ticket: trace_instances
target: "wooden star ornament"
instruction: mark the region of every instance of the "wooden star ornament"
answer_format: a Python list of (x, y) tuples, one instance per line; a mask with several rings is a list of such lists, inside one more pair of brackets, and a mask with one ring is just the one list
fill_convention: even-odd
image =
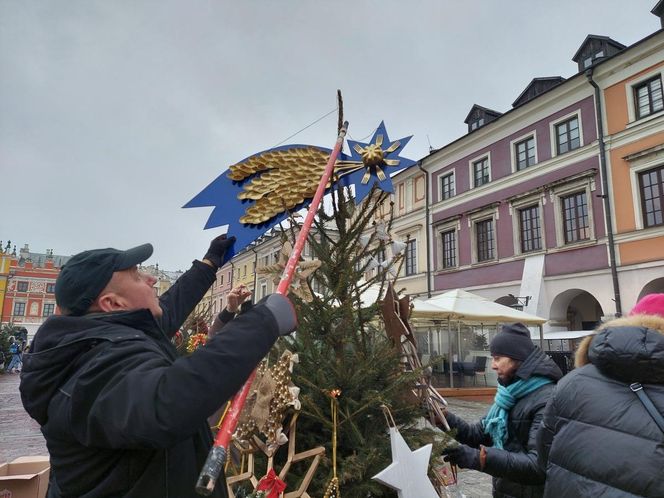
[[(310, 302), (314, 299), (307, 279), (321, 266), (321, 261), (317, 259), (311, 260), (304, 260), (297, 263), (293, 279), (289, 290), (295, 295), (306, 302)], [(264, 275), (271, 276), (275, 285), (278, 285), (293, 249), (292, 245), (289, 241), (285, 241), (280, 251), (277, 263), (259, 268), (255, 271), (260, 275)]]

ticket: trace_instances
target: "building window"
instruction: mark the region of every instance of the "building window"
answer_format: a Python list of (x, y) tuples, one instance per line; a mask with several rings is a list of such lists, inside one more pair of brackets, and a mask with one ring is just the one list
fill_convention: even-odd
[(664, 166), (659, 167), (643, 172), (639, 174), (639, 185), (641, 197), (644, 227), (650, 227), (664, 224), (663, 212), (664, 202)]
[(14, 310), (13, 315), (16, 316), (23, 316), (25, 315), (26, 303), (24, 302), (15, 302), (14, 305)]
[(311, 286), (312, 290), (314, 293), (322, 295), (323, 293), (323, 289), (320, 283), (316, 278), (312, 278), (311, 282)]
[(601, 50), (599, 51), (593, 55), (588, 56), (583, 62), (584, 68), (587, 68), (591, 66), (595, 60), (599, 59), (603, 57), (604, 57), (604, 52), (605, 51)]
[(408, 276), (416, 274), (417, 270), (416, 251), (416, 239), (412, 239), (407, 241), (406, 251), (405, 256), (405, 275)]
[(538, 205), (534, 205), (519, 210), (521, 245), (521, 252), (523, 253), (540, 250), (541, 248), (541, 231)]
[(477, 249), (477, 261), (481, 262), (494, 259), (494, 247), (495, 239), (494, 234), (493, 219), (488, 219), (486, 220), (480, 221), (475, 224)]
[(480, 160), (473, 162), (473, 170), (474, 186), (478, 187), (487, 183), (490, 181), (489, 170), (489, 162), (488, 158), (484, 158)]
[(584, 191), (567, 196), (561, 198), (563, 214), (564, 238), (566, 244), (589, 239), (590, 230), (586, 192)]
[(480, 127), (484, 124), (484, 118), (479, 118), (471, 123), (471, 131), (472, 131)]
[(27, 292), (28, 290), (28, 282), (23, 281), (19, 281), (18, 283), (17, 281), (17, 291), (20, 292)]
[(450, 173), (441, 177), (441, 200), (445, 200), (450, 198), (454, 196), (455, 194), (454, 173)]
[(555, 125), (557, 145), (557, 155), (562, 154), (578, 148), (580, 147), (580, 139), (579, 120), (577, 116)]
[(46, 286), (46, 293), (51, 293), (52, 295), (55, 291), (55, 284), (53, 283), (47, 283)]
[(224, 278), (223, 274), (220, 274), (219, 279), (219, 283), (220, 287), (222, 284), (223, 286)]
[(45, 303), (43, 307), (43, 316), (46, 317), (50, 316), (54, 314), (55, 304), (53, 303)]
[(456, 267), (456, 230), (449, 230), (441, 233), (442, 262), (442, 268), (445, 269)]
[(635, 106), (637, 111), (637, 120), (659, 111), (663, 109), (664, 105), (661, 76), (657, 76), (639, 85), (634, 87)]
[(266, 296), (267, 294), (267, 283), (261, 283), (260, 292), (260, 298), (262, 298)]
[(519, 171), (535, 164), (535, 141), (533, 136), (528, 138), (515, 144), (516, 169)]

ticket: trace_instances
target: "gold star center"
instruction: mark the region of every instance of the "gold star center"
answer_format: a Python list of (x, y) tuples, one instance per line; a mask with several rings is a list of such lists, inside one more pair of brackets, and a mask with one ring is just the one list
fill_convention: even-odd
[(377, 166), (383, 163), (384, 159), (384, 152), (381, 147), (377, 144), (370, 144), (363, 149), (361, 155), (363, 163), (366, 167), (373, 166)]

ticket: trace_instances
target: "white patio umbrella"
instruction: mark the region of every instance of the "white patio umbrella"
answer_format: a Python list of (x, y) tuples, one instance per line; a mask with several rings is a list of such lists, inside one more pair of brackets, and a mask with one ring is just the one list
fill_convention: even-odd
[[(451, 322), (455, 321), (457, 325), (457, 336), (459, 336), (462, 323), (468, 324), (479, 323), (485, 324), (490, 323), (503, 323), (520, 322), (526, 325), (538, 325), (540, 332), (540, 345), (543, 346), (543, 334), (541, 325), (547, 321), (546, 319), (517, 310), (494, 302), (481, 296), (460, 289), (456, 289), (425, 300), (414, 299), (411, 318), (424, 318), (434, 320), (443, 320), (447, 322), (448, 338), (451, 334)], [(450, 385), (453, 388), (453, 369), (450, 362)], [(449, 357), (450, 361), (453, 355), (451, 337), (448, 342), (450, 346)]]

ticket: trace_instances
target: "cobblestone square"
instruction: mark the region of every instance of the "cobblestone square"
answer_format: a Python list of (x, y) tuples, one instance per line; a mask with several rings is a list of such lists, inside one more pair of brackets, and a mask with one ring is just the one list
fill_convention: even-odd
[[(39, 425), (25, 412), (20, 399), (19, 386), (20, 379), (18, 374), (0, 374), (0, 442), (0, 462), (10, 461), (21, 456), (48, 454), (45, 441), (39, 429)], [(461, 488), (467, 498), (486, 498), (491, 497), (491, 479), (488, 475), (474, 471), (461, 469), (458, 475)], [(464, 400), (457, 398), (448, 398), (449, 410), (471, 422), (475, 421), (485, 414), (490, 404)]]

